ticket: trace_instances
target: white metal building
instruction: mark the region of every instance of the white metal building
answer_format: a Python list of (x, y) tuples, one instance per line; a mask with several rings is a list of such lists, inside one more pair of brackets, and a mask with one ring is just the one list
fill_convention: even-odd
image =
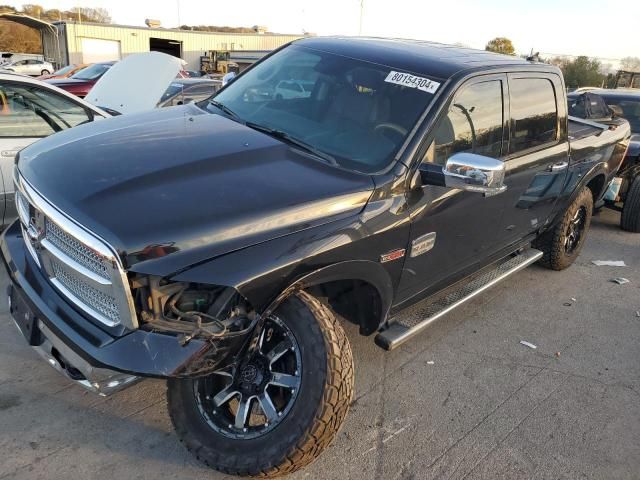
[(200, 70), (200, 58), (208, 50), (230, 51), (232, 60), (236, 57), (240, 66), (250, 64), (265, 53), (301, 37), (300, 35), (253, 33), (200, 32), (174, 29), (139, 27), (108, 24), (82, 23), (67, 21), (50, 23), (18, 14), (2, 14), (3, 18), (27, 25), (40, 30), (42, 36), (43, 52), (46, 59), (58, 67), (70, 64), (90, 63), (102, 61), (118, 60), (129, 54), (150, 51), (161, 51), (184, 59), (187, 63), (186, 70)]

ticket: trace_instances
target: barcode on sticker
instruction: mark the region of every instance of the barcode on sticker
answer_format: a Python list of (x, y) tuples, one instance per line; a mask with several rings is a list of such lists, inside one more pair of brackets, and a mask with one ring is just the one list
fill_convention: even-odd
[(402, 72), (390, 71), (385, 80), (385, 82), (405, 86), (411, 88), (415, 88), (432, 94), (436, 92), (440, 85), (440, 83), (434, 81), (423, 77), (416, 76)]

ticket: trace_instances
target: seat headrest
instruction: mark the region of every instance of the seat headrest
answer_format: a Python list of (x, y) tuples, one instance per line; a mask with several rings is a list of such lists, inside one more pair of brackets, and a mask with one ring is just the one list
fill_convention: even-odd
[(355, 69), (350, 72), (352, 79), (352, 83), (356, 86), (368, 88), (373, 90), (377, 90), (381, 85), (383, 81), (382, 74), (378, 71), (371, 69), (361, 67)]

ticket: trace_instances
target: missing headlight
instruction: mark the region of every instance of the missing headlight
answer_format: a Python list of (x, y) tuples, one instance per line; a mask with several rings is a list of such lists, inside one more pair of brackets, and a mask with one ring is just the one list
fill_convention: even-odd
[(247, 334), (256, 318), (256, 314), (247, 301), (233, 288), (180, 282), (169, 282), (156, 277), (147, 277), (147, 279), (134, 281), (136, 297), (142, 328), (163, 332), (177, 334), (180, 342), (185, 345), (193, 338), (197, 337), (213, 339), (223, 337), (227, 338)]

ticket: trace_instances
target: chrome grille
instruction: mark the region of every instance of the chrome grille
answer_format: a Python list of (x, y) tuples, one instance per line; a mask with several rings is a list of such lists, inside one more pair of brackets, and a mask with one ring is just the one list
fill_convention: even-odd
[(23, 235), (27, 249), (39, 267), (55, 288), (75, 306), (97, 321), (108, 326), (123, 325), (129, 328), (137, 328), (137, 320), (127, 277), (117, 254), (105, 241), (76, 223), (53, 206), (24, 180), (16, 170), (14, 180), (16, 187), (16, 204), (20, 213)]
[(26, 198), (20, 191), (16, 190), (15, 194), (16, 198), (16, 205), (19, 217), (23, 223), (28, 223), (29, 219), (29, 203)]
[(65, 268), (56, 260), (52, 260), (51, 263), (55, 279), (76, 298), (106, 318), (110, 324), (117, 324), (119, 321), (119, 308), (115, 298), (92, 287), (78, 276)]
[(98, 275), (108, 280), (110, 279), (105, 263), (106, 259), (95, 252), (63, 230), (57, 225), (48, 219), (45, 219), (45, 238), (64, 253), (74, 260)]

